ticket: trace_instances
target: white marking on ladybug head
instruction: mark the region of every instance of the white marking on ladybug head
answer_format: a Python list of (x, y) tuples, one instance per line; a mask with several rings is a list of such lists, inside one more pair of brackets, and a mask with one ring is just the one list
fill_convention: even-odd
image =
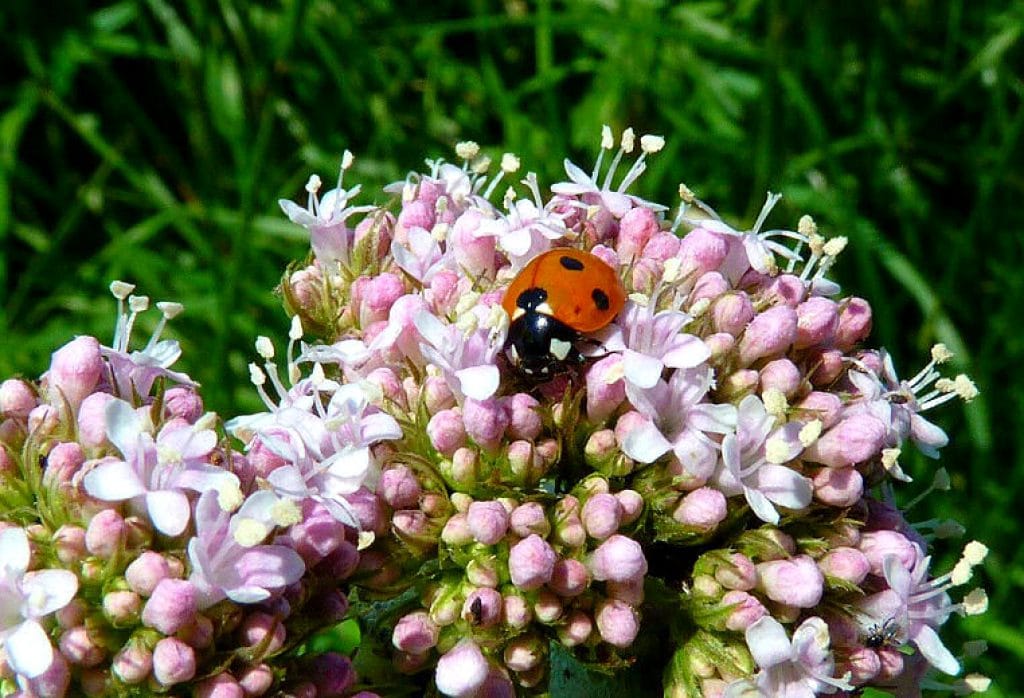
[(519, 354), (514, 344), (510, 344), (509, 349), (509, 354), (511, 358), (514, 363), (518, 363), (519, 359)]
[(568, 355), (572, 347), (572, 343), (555, 338), (553, 338), (550, 343), (549, 349), (551, 354), (560, 361), (564, 360)]
[(526, 312), (523, 308), (517, 307), (514, 311), (511, 317), (511, 320), (514, 321), (523, 316)]
[(552, 316), (554, 315), (554, 311), (550, 304), (545, 302), (536, 306), (535, 311), (541, 314)]

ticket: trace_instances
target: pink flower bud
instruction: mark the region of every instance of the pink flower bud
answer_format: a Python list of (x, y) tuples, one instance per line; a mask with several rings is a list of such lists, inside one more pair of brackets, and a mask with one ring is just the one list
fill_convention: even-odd
[(620, 447), (624, 444), (628, 436), (637, 429), (642, 427), (646, 427), (648, 423), (648, 418), (636, 411), (631, 410), (621, 415), (617, 420), (614, 429), (616, 440)]
[(451, 270), (441, 270), (432, 277), (425, 295), (437, 314), (445, 314), (450, 310), (454, 308), (461, 294), (459, 286), (460, 276)]
[(514, 629), (520, 629), (526, 627), (532, 620), (533, 616), (531, 607), (524, 597), (517, 594), (508, 594), (503, 596), (503, 614), (505, 624)]
[(442, 376), (428, 376), (423, 380), (422, 399), (429, 414), (433, 415), (443, 410), (450, 409), (456, 406), (456, 400), (451, 388)]
[(443, 455), (450, 456), (460, 447), (465, 444), (467, 433), (462, 415), (457, 408), (442, 410), (433, 415), (427, 424), (427, 433), (435, 449)]
[(532, 482), (539, 480), (544, 468), (542, 460), (531, 442), (523, 440), (517, 440), (510, 443), (505, 451), (510, 471), (517, 480), (523, 482)]
[(725, 333), (714, 333), (704, 338), (704, 342), (710, 352), (712, 360), (723, 357), (733, 350), (735, 343), (735, 339), (731, 334)]
[(579, 515), (579, 502), (573, 495), (566, 495), (556, 503), (554, 511), (554, 534), (557, 541), (569, 547), (580, 547), (586, 542), (586, 533)]
[[(248, 461), (255, 471), (258, 476), (265, 478), (269, 476), (274, 470), (287, 464), (289, 462), (266, 446), (260, 437), (256, 437), (253, 442), (247, 454)], [(276, 430), (272, 429), (267, 431), (272, 435), (276, 436)], [(283, 431), (280, 435), (284, 436)]]
[(595, 619), (599, 634), (604, 641), (614, 646), (621, 648), (627, 647), (633, 643), (639, 631), (639, 622), (635, 610), (627, 604), (617, 599), (603, 600), (597, 605)]
[(80, 527), (69, 524), (65, 524), (55, 531), (53, 537), (53, 542), (58, 559), (66, 565), (71, 565), (82, 560), (86, 555), (85, 537), (86, 531)]
[(322, 274), (315, 264), (296, 271), (290, 275), (287, 285), (287, 293), (300, 313), (311, 314), (321, 303), (324, 284)]
[(468, 517), (462, 513), (456, 513), (448, 519), (443, 528), (441, 534), (441, 538), (447, 545), (456, 547), (471, 543), (474, 539), (468, 523)]
[(831, 550), (818, 560), (818, 566), (825, 575), (837, 578), (858, 585), (863, 582), (870, 570), (870, 564), (866, 556), (859, 549), (848, 547), (841, 547)]
[(257, 666), (242, 669), (238, 676), (238, 681), (240, 685), (245, 693), (246, 698), (256, 698), (265, 694), (272, 687), (274, 680), (274, 674), (270, 667), (265, 664), (261, 664)]
[(824, 577), (813, 559), (805, 555), (799, 555), (788, 559), (771, 561), (758, 564), (759, 586), (769, 598), (780, 603), (799, 608), (811, 608), (820, 602), (824, 589)]
[(496, 238), (492, 235), (476, 235), (484, 216), (478, 209), (468, 209), (457, 218), (452, 226), (450, 239), (456, 263), (474, 277), (481, 276), (491, 277), (494, 273), (495, 265)]
[(107, 443), (106, 434), (105, 411), (108, 402), (114, 399), (112, 395), (105, 393), (93, 393), (82, 401), (78, 414), (78, 425), (79, 441), (85, 448), (97, 448)]
[(159, 640), (156, 645), (153, 652), (153, 674), (157, 681), (163, 685), (168, 686), (188, 681), (195, 676), (196, 665), (194, 649), (176, 638), (170, 637)]
[(103, 373), (105, 365), (101, 356), (99, 343), (95, 338), (81, 335), (53, 353), (49, 370), (46, 375), (46, 381), (49, 391), (49, 399), (53, 405), (60, 405), (65, 399), (75, 414), (84, 399), (95, 389)]
[(49, 404), (40, 404), (29, 413), (28, 420), (28, 431), (35, 434), (39, 438), (51, 436), (60, 423), (60, 411), (55, 407)]
[(86, 612), (91, 610), (81, 598), (75, 598), (63, 608), (58, 610), (54, 615), (60, 627), (64, 629), (69, 629), (75, 627), (84, 623)]
[(747, 294), (741, 291), (720, 294), (715, 300), (712, 306), (712, 321), (715, 331), (727, 333), (735, 337), (739, 336), (754, 317), (755, 313), (753, 306)]
[(245, 698), (245, 693), (243, 689), (235, 679), (228, 672), (222, 672), (214, 676), (208, 678), (199, 683), (195, 690), (195, 694), (196, 698)]
[(495, 451), (499, 446), (509, 421), (509, 417), (499, 401), (493, 398), (481, 401), (466, 397), (463, 410), (463, 418), (466, 434), (477, 444), (487, 451)]
[(654, 233), (643, 249), (643, 258), (659, 262), (663, 262), (673, 257), (677, 256), (681, 243), (680, 239), (673, 233), (666, 231), (660, 231)]
[(838, 307), (835, 302), (820, 296), (813, 296), (796, 306), (798, 320), (797, 337), (794, 344), (796, 349), (803, 349), (814, 345), (827, 343), (832, 338), (839, 324), (839, 318)]
[(485, 587), (473, 590), (467, 597), (462, 607), (461, 617), (475, 627), (488, 628), (497, 624), (501, 619), (503, 607), (503, 599), (501, 594), (493, 588)]
[(752, 394), (756, 391), (760, 378), (758, 372), (752, 369), (738, 369), (722, 379), (720, 388), (724, 395), (731, 401), (739, 401), (742, 397)]
[(862, 647), (853, 649), (849, 654), (845, 662), (840, 664), (839, 669), (843, 674), (849, 672), (851, 684), (862, 685), (874, 679), (879, 673), (881, 669), (881, 662), (876, 651)]
[(111, 591), (104, 595), (102, 602), (104, 614), (114, 627), (126, 627), (137, 622), (142, 604), (140, 596), (134, 591)]
[(204, 405), (200, 396), (193, 388), (181, 386), (174, 386), (165, 391), (163, 399), (164, 408), (170, 418), (176, 417), (184, 419), (191, 424), (204, 414)]
[(547, 518), (543, 506), (537, 502), (527, 502), (515, 508), (510, 515), (510, 528), (516, 536), (523, 538), (535, 533), (543, 538), (547, 537), (551, 529), (550, 523)]
[(485, 545), (493, 545), (502, 539), (508, 530), (509, 516), (504, 506), (496, 501), (486, 501), (482, 502), (473, 502), (468, 509), (467, 516), (468, 525), (473, 536), (477, 541)]
[(724, 260), (728, 251), (727, 241), (720, 235), (701, 228), (695, 228), (681, 239), (677, 256), (682, 260), (681, 271), (684, 275), (698, 274), (718, 269)]
[(757, 571), (751, 559), (742, 553), (732, 553), (729, 557), (729, 563), (723, 563), (716, 568), (714, 575), (716, 580), (724, 587), (731, 590), (749, 591), (757, 585)]
[(85, 626), (78, 626), (69, 629), (62, 633), (59, 640), (60, 653), (71, 663), (78, 666), (87, 667), (95, 666), (102, 662), (105, 655), (104, 650), (91, 639)]
[(86, 532), (85, 544), (87, 549), (91, 554), (103, 558), (108, 558), (115, 554), (122, 544), (125, 528), (123, 517), (114, 509), (104, 509), (96, 514), (89, 523)]
[(429, 614), (425, 611), (415, 611), (402, 617), (395, 626), (392, 636), (392, 642), (395, 648), (403, 651), (417, 654), (425, 652), (437, 645), (439, 633), (439, 628), (430, 618)]
[(536, 534), (532, 534), (512, 546), (509, 553), (509, 570), (512, 582), (518, 587), (524, 590), (536, 589), (548, 582), (551, 578), (557, 555), (550, 545)]
[(356, 680), (355, 671), (349, 658), (336, 652), (327, 652), (317, 656), (313, 659), (309, 668), (310, 674), (314, 677), (314, 681), (321, 696), (330, 696), (343, 695), (353, 686)]
[(638, 491), (627, 489), (615, 493), (614, 495), (619, 502), (622, 514), (621, 519), (621, 525), (626, 526), (636, 521), (642, 513), (644, 505), (643, 497)]
[(901, 676), (906, 668), (904, 655), (896, 648), (891, 648), (885, 647), (876, 651), (880, 664), (880, 668), (876, 678), (878, 682), (891, 681)]
[(183, 580), (166, 578), (160, 581), (154, 589), (143, 610), (142, 621), (144, 625), (154, 628), (167, 635), (172, 634), (184, 625), (194, 619), (198, 609), (198, 592), (192, 584)]
[(38, 400), (34, 391), (30, 385), (21, 379), (9, 379), (0, 383), (0, 419), (11, 418), (26, 420), (29, 413), (38, 405)]
[(689, 296), (689, 303), (692, 304), (702, 300), (712, 301), (730, 290), (729, 283), (722, 274), (716, 271), (712, 271), (704, 274), (698, 278)]
[(146, 644), (136, 638), (132, 638), (115, 656), (112, 662), (112, 669), (115, 675), (123, 682), (129, 684), (136, 684), (141, 682), (149, 676), (153, 666), (153, 653), (146, 648)]
[(573, 610), (566, 618), (564, 623), (560, 625), (557, 629), (559, 641), (566, 647), (573, 647), (582, 644), (588, 640), (593, 630), (593, 622), (588, 614), (580, 610)]
[(833, 342), (834, 346), (841, 351), (847, 351), (868, 337), (872, 328), (872, 311), (870, 305), (866, 300), (852, 296), (846, 300), (840, 309), (838, 323)]
[(839, 349), (830, 348), (819, 351), (811, 350), (806, 360), (808, 364), (815, 367), (809, 378), (814, 386), (828, 386), (838, 379), (845, 369), (845, 357)]
[(535, 601), (533, 605), (533, 612), (537, 622), (548, 625), (553, 624), (561, 618), (565, 609), (563, 599), (558, 596), (552, 591), (546, 588), (542, 588), (537, 592)]
[(629, 210), (621, 219), (616, 247), (617, 254), (623, 263), (629, 263), (643, 250), (653, 236), (660, 231), (659, 223), (653, 211), (646, 207), (636, 207)]
[(803, 412), (805, 417), (809, 420), (817, 419), (821, 420), (825, 429), (829, 429), (837, 422), (842, 409), (842, 402), (837, 394), (818, 391), (813, 391), (795, 406)]
[(622, 582), (641, 577), (647, 572), (647, 562), (640, 545), (635, 540), (619, 534), (615, 534), (609, 538), (593, 552), (588, 561), (588, 567), (594, 579), (600, 581), (608, 580)]
[(752, 624), (768, 613), (763, 604), (755, 597), (745, 591), (735, 590), (726, 593), (722, 598), (721, 603), (722, 607), (735, 606), (725, 620), (726, 629), (737, 632), (743, 632)]
[(533, 440), (540, 434), (543, 426), (541, 417), (537, 409), (540, 403), (537, 399), (526, 393), (517, 393), (506, 399), (504, 403), (509, 415), (508, 436), (513, 439)]
[(742, 365), (747, 366), (761, 358), (775, 356), (784, 352), (791, 346), (797, 334), (797, 312), (788, 306), (774, 306), (755, 316), (744, 332), (738, 343), (739, 360)]
[(859, 549), (867, 559), (871, 569), (871, 573), (880, 577), (884, 575), (884, 559), (889, 556), (895, 556), (904, 568), (911, 570), (918, 559), (919, 551), (907, 537), (896, 531), (881, 530), (862, 533)]
[(510, 669), (517, 672), (527, 671), (538, 665), (545, 657), (545, 646), (538, 637), (528, 634), (524, 634), (511, 640), (506, 644), (503, 654), (504, 663)]
[(404, 204), (401, 211), (398, 216), (397, 221), (398, 226), (405, 229), (416, 227), (423, 228), (429, 230), (433, 227), (435, 220), (435, 208), (433, 202), (429, 202), (421, 200), (412, 200)]
[(784, 305), (795, 308), (804, 300), (807, 290), (805, 283), (798, 277), (791, 274), (782, 274), (771, 279), (769, 284), (763, 295), (765, 301)]
[(167, 560), (161, 555), (152, 551), (144, 551), (125, 569), (125, 577), (130, 588), (137, 593), (143, 596), (150, 596), (160, 581), (169, 576), (170, 570)]
[(417, 506), (422, 491), (416, 477), (410, 469), (402, 464), (384, 471), (381, 475), (378, 491), (388, 505), (395, 509), (413, 508)]
[(588, 534), (593, 538), (599, 540), (604, 540), (617, 531), (621, 523), (622, 511), (618, 500), (614, 495), (603, 493), (589, 497), (583, 507), (581, 519)]
[(260, 611), (253, 611), (246, 616), (239, 630), (243, 646), (250, 647), (256, 647), (267, 641), (269, 635), (270, 639), (266, 646), (265, 653), (272, 654), (283, 646), (286, 638), (286, 630), (283, 624), (273, 616)]
[(378, 535), (384, 535), (387, 531), (389, 519), (385, 514), (383, 504), (377, 495), (363, 487), (350, 494), (345, 495), (345, 499), (351, 507), (358, 521), (360, 530), (370, 531)]
[(563, 597), (574, 597), (586, 590), (590, 580), (586, 566), (580, 561), (570, 558), (560, 558), (555, 562), (548, 586), (557, 594)]
[(85, 461), (85, 455), (80, 444), (73, 442), (61, 442), (53, 446), (46, 458), (46, 469), (44, 473), (44, 483), (49, 485), (70, 484), (74, 476)]
[(437, 688), (442, 694), (459, 698), (471, 696), (484, 682), (489, 672), (489, 666), (481, 651), (474, 641), (468, 638), (464, 638), (440, 658), (437, 664), (435, 682)]
[(618, 447), (614, 432), (610, 429), (600, 429), (591, 433), (584, 447), (584, 455), (587, 465), (600, 472), (609, 473), (616, 471), (620, 463), (625, 461)]
[(759, 388), (762, 393), (770, 389), (778, 390), (789, 398), (798, 392), (803, 383), (803, 375), (794, 363), (788, 359), (776, 359), (766, 364), (759, 372)]
[(856, 503), (861, 497), (863, 493), (863, 478), (859, 472), (852, 467), (831, 468), (827, 467), (821, 469), (812, 480), (815, 498), (826, 504), (838, 507), (849, 507)]
[(365, 295), (361, 304), (360, 313), (361, 324), (365, 326), (378, 321), (387, 320), (392, 305), (397, 299), (405, 294), (405, 287), (400, 277), (390, 272), (384, 272), (371, 278), (367, 286)]
[(725, 496), (718, 490), (707, 487), (700, 487), (684, 496), (673, 513), (673, 517), (677, 522), (694, 528), (700, 532), (709, 532), (715, 529), (725, 518), (727, 514), (727, 505)]
[(842, 420), (827, 431), (804, 451), (803, 456), (805, 460), (833, 467), (851, 466), (867, 460), (878, 454), (884, 445), (887, 431), (886, 426), (877, 418), (868, 414), (856, 414)]

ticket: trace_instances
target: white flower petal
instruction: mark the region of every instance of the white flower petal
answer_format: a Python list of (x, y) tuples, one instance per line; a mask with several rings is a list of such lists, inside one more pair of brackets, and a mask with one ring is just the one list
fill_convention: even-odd
[(185, 530), (190, 518), (190, 504), (188, 499), (182, 492), (175, 490), (160, 490), (146, 493), (147, 510), (155, 528), (162, 533), (171, 536), (179, 535)]
[(78, 589), (78, 577), (70, 571), (54, 569), (47, 569), (28, 573), (22, 579), (22, 592), (26, 599), (22, 612), (24, 618), (39, 618), (59, 610), (67, 605), (74, 597)]
[(960, 671), (960, 664), (944, 644), (934, 629), (927, 625), (922, 625), (913, 639), (917, 647), (932, 666), (949, 675), (957, 675)]
[(641, 353), (628, 348), (623, 354), (623, 366), (626, 379), (638, 387), (644, 389), (654, 388), (660, 378), (665, 365), (660, 358)]
[(698, 366), (708, 359), (711, 354), (710, 350), (700, 338), (686, 334), (679, 334), (673, 341), (670, 349), (663, 357), (664, 363), (668, 366), (675, 368), (693, 368)]
[(770, 501), (762, 493), (755, 489), (750, 487), (744, 487), (744, 492), (746, 499), (752, 510), (759, 519), (771, 524), (778, 524), (779, 520), (779, 514)]
[(790, 468), (781, 465), (765, 464), (760, 467), (748, 480), (747, 484), (754, 487), (770, 500), (778, 505), (797, 510), (804, 509), (810, 504), (813, 492), (810, 481)]
[(8, 528), (0, 532), (0, 579), (12, 580), (23, 575), (28, 566), (30, 558), (30, 548), (26, 532), (20, 528)]
[(104, 412), (107, 435), (112, 444), (120, 451), (125, 458), (130, 458), (131, 454), (136, 450), (139, 436), (142, 431), (141, 419), (132, 406), (123, 400), (113, 399), (108, 402)]
[(622, 445), (623, 452), (631, 458), (641, 463), (652, 463), (671, 449), (671, 444), (652, 422), (648, 421), (627, 434)]
[(49, 667), (53, 660), (53, 648), (45, 631), (36, 620), (26, 620), (15, 628), (11, 634), (7, 636), (4, 645), (7, 655), (7, 661), (14, 672), (28, 678), (34, 678), (44, 673)]
[(460, 383), (460, 388), (465, 395), (476, 400), (485, 400), (491, 397), (498, 389), (500, 382), (500, 373), (497, 366), (488, 364), (469, 367), (454, 372)]
[(87, 493), (94, 498), (106, 501), (121, 501), (141, 495), (146, 491), (146, 487), (139, 477), (135, 469), (125, 461), (109, 461), (100, 463), (86, 473), (83, 479), (83, 485)]
[(745, 632), (745, 638), (750, 652), (758, 666), (765, 669), (775, 666), (790, 659), (791, 644), (782, 625), (776, 620), (770, 616), (764, 616), (750, 625)]

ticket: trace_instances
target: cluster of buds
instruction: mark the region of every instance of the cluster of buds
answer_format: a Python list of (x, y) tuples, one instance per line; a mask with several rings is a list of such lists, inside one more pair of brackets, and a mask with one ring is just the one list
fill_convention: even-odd
[[(640, 544), (630, 534), (644, 506), (637, 492), (626, 489), (611, 494), (608, 481), (597, 476), (583, 481), (572, 495), (477, 500), (463, 493), (451, 494), (452, 513), (433, 537), (432, 556), (443, 561), (440, 574), (422, 587), (422, 609), (407, 613), (396, 624), (392, 637), (398, 669), (407, 673), (421, 670), (440, 654), (435, 682), (446, 694), (459, 695), (473, 691), (479, 677), (488, 675), (492, 682), (534, 687), (546, 678), (547, 646), (552, 639), (580, 653), (609, 658), (632, 644), (638, 633), (647, 562)], [(384, 471), (382, 493), (389, 504), (396, 505), (394, 492), (411, 493), (416, 490), (410, 471), (403, 466)], [(411, 511), (396, 510), (391, 522), (396, 536), (406, 542)], [(395, 488), (405, 478), (410, 484)]]
[(309, 496), (280, 496), (264, 485), (254, 465), (217, 432), (218, 417), (205, 411), (197, 386), (186, 375), (169, 369), (181, 353), (175, 340), (160, 340), (165, 322), (181, 311), (179, 304), (157, 303), (163, 317), (143, 350), (130, 351), (131, 330), (149, 302), (118, 281), (111, 288), (120, 305), (115, 341), (108, 348), (89, 336), (78, 337), (54, 353), (48, 370), (37, 383), (11, 378), (0, 385), (0, 606), (7, 609), (0, 620), (0, 694), (38, 697), (132, 695), (148, 692), (223, 698), (244, 698), (269, 695), (340, 696), (355, 692), (357, 677), (349, 658), (336, 653), (300, 656), (295, 649), (315, 632), (340, 622), (348, 612), (348, 598), (338, 583), (359, 566), (358, 529)]
[[(677, 592), (672, 608), (653, 608), (656, 617), (671, 617), (678, 651), (665, 675), (673, 695), (853, 691), (865, 686), (936, 685), (930, 670), (956, 675), (961, 666), (936, 633), (949, 614), (984, 610), (984, 594), (978, 589), (954, 605), (946, 590), (965, 582), (985, 548), (971, 543), (957, 572), (937, 577), (929, 572), (929, 547), (939, 528), (948, 535), (957, 525), (910, 527), (894, 504), (894, 485), (910, 481), (898, 460), (908, 441), (931, 458), (947, 443), (945, 432), (924, 417), (926, 411), (956, 397), (969, 401), (977, 393), (969, 378), (939, 373), (952, 354), (937, 344), (927, 367), (908, 381), (898, 379), (888, 353), (863, 347), (872, 327), (869, 302), (842, 294), (827, 275), (848, 240), (825, 238), (806, 215), (794, 230), (763, 229), (778, 196), (772, 194), (750, 230), (735, 230), (682, 184), (677, 213), (629, 192), (664, 140), (626, 130), (618, 143), (605, 127), (598, 161), (589, 174), (566, 160), (567, 181), (556, 183), (546, 198), (532, 172), (510, 184), (520, 160), (505, 153), (497, 170), (474, 142), (457, 145), (461, 166), (438, 161), (385, 189), (399, 197), (398, 207), (352, 206), (359, 189), (342, 188), (353, 158), (346, 152), (337, 188), (321, 195), (319, 177), (310, 179), (308, 207), (282, 201), (286, 214), (311, 233), (312, 256), (282, 281), (287, 308), (324, 341), (303, 353), (341, 383), (362, 385), (372, 405), (400, 423), (403, 434), (388, 443), (376, 492), (368, 479), (360, 496), (361, 520), (373, 533), (360, 583), (392, 596), (415, 586), (420, 606), (395, 615), (392, 636), (397, 667), (422, 678), (432, 666), (435, 686), (445, 695), (497, 695), (543, 689), (547, 643), (554, 639), (583, 661), (613, 666), (628, 657), (646, 614), (642, 582), (653, 545), (661, 546), (649, 573)], [(614, 270), (628, 299), (613, 323), (577, 343), (585, 358), (542, 381), (521, 375), (505, 348), (510, 322), (501, 305), (512, 279), (538, 254), (557, 247), (589, 251)], [(813, 648), (814, 667), (778, 660), (783, 647)], [(977, 688), (984, 679), (973, 677), (956, 688)], [(621, 178), (618, 166), (640, 151)]]

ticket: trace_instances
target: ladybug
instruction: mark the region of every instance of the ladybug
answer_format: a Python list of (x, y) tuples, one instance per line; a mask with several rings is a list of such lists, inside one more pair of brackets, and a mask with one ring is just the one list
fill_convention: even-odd
[(574, 345), (583, 335), (606, 327), (623, 308), (626, 298), (625, 290), (615, 271), (596, 255), (574, 248), (556, 248), (543, 253), (535, 258), (513, 279), (502, 300), (502, 306), (511, 319), (505, 350), (513, 365), (527, 377), (549, 378), (560, 365), (581, 362), (582, 357)]

